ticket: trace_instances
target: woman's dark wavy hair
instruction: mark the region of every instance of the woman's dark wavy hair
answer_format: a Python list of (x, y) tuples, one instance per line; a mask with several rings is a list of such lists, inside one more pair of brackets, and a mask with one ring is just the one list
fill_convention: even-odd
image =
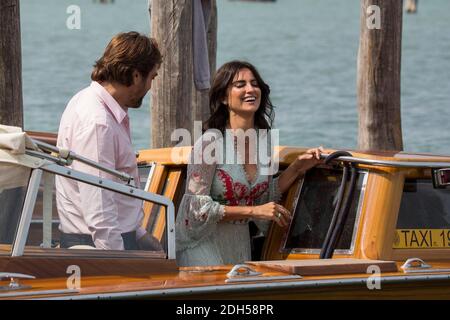
[(136, 69), (145, 79), (154, 67), (162, 63), (162, 56), (155, 39), (142, 35), (134, 31), (125, 33), (121, 33), (114, 36), (107, 46), (103, 55), (95, 64), (90, 78), (95, 81), (115, 81), (123, 85), (128, 86), (133, 85), (133, 73)]
[(228, 106), (222, 102), (227, 99), (228, 91), (233, 81), (233, 80), (240, 70), (247, 68), (252, 72), (258, 84), (261, 91), (261, 102), (259, 107), (255, 114), (255, 127), (259, 129), (271, 129), (274, 119), (274, 107), (269, 97), (270, 92), (270, 88), (263, 80), (256, 68), (248, 62), (236, 60), (226, 63), (218, 69), (214, 77), (212, 86), (209, 95), (210, 100), (209, 104), (210, 108), (210, 118), (204, 122), (204, 130), (211, 129), (217, 129), (224, 133), (229, 119), (229, 113)]

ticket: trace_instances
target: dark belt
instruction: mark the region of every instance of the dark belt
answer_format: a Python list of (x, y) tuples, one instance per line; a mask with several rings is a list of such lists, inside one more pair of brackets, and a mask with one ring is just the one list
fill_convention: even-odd
[[(95, 245), (91, 235), (85, 234), (70, 234), (61, 232), (60, 245), (61, 248), (69, 248), (76, 245), (86, 245), (90, 246), (95, 247)], [(121, 234), (124, 244), (125, 250), (139, 250), (139, 248), (136, 239), (136, 231), (130, 231), (132, 232), (123, 233)]]

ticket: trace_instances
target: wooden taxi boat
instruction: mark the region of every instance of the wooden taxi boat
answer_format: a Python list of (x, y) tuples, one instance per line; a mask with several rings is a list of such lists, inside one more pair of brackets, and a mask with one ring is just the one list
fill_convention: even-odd
[[(140, 151), (138, 161), (143, 184), (134, 188), (124, 176), (114, 171), (118, 181), (102, 179), (72, 170), (68, 165), (72, 161), (88, 161), (80, 157), (57, 149), (51, 145), (54, 138), (33, 135), (40, 150), (28, 150), (20, 157), (4, 150), (0, 154), (0, 174), (16, 169), (27, 178), (20, 186), (0, 179), (0, 299), (135, 299), (365, 299), (450, 299), (450, 189), (450, 156), (401, 153), (371, 153), (354, 151), (337, 153), (335, 159), (309, 171), (305, 177), (295, 182), (283, 196), (282, 204), (295, 215), (288, 229), (272, 225), (267, 235), (253, 234), (253, 258), (240, 265), (177, 267), (175, 257), (175, 215), (184, 190), (189, 147), (146, 150)], [(113, 251), (82, 248), (59, 249), (58, 219), (54, 198), (54, 175), (60, 175), (143, 200), (144, 218), (143, 226), (162, 242), (165, 251)], [(277, 147), (281, 171), (306, 148)], [(329, 155), (337, 150), (324, 150)], [(172, 160), (175, 153), (179, 159)]]

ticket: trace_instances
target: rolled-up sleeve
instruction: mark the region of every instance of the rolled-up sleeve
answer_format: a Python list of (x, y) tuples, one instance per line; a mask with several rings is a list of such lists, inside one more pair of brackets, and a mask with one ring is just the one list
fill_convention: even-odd
[[(81, 200), (81, 210), (96, 247), (100, 249), (119, 250), (124, 250), (123, 241), (121, 235), (118, 219), (118, 209), (115, 201), (113, 192), (84, 183), (78, 182)], [(114, 138), (114, 132), (106, 125), (93, 122), (80, 128), (77, 133), (73, 151), (106, 167), (115, 168), (115, 158), (116, 152)], [(115, 180), (117, 179), (105, 172), (77, 161), (72, 164), (74, 169), (100, 177)]]

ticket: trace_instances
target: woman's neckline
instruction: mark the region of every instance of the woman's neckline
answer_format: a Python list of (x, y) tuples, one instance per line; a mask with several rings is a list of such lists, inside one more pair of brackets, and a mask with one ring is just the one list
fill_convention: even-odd
[[(237, 148), (236, 143), (235, 137), (233, 137), (234, 147), (234, 149), (238, 157), (240, 158), (238, 164), (241, 168), (245, 178), (246, 182), (251, 186), (252, 186), (258, 181), (259, 177), (259, 165), (257, 160), (256, 162), (256, 169), (255, 174), (252, 179), (249, 174), (245, 168), (245, 154), (244, 156), (239, 152), (239, 148)], [(247, 129), (239, 128), (231, 128), (231, 126), (229, 122), (228, 122), (225, 128), (227, 131), (227, 129), (231, 131), (234, 136), (234, 131), (240, 129), (245, 131), (251, 129), (256, 130), (255, 126), (251, 126), (253, 127)]]

